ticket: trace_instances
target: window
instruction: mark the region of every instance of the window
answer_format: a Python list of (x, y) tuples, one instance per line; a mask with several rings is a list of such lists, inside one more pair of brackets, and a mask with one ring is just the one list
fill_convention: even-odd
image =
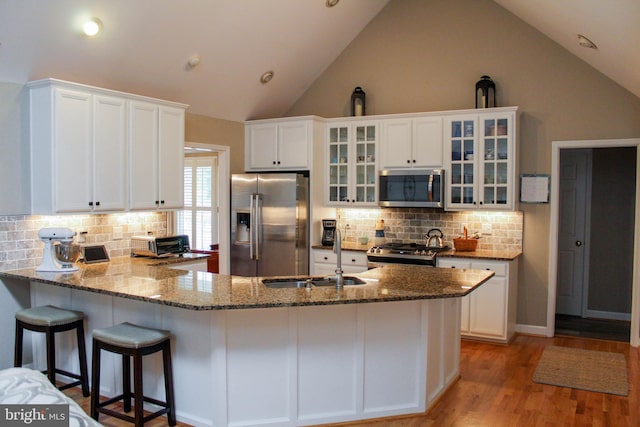
[(216, 191), (217, 185), (217, 156), (206, 155), (186, 156), (184, 162), (184, 196), (185, 210), (176, 212), (175, 231), (179, 234), (185, 234), (189, 236), (190, 244), (193, 249), (208, 250), (212, 244), (218, 244), (218, 223), (217, 218), (218, 204)]

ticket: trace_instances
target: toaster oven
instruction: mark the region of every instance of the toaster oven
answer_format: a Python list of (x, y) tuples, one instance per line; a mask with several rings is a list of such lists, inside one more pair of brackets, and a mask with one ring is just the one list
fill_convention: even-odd
[(131, 236), (131, 256), (164, 257), (183, 254), (190, 252), (189, 237), (186, 235), (181, 235), (161, 237), (150, 235), (146, 236)]

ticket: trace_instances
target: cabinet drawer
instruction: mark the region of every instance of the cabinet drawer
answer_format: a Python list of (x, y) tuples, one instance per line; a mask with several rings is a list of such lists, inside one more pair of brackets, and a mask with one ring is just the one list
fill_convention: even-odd
[[(342, 265), (346, 266), (350, 265), (367, 266), (367, 258), (366, 253), (362, 253), (350, 251), (342, 251)], [(335, 265), (337, 262), (337, 255), (330, 251), (315, 251), (314, 256), (314, 263), (327, 263)]]
[(446, 259), (437, 259), (437, 266), (443, 268), (452, 268), (471, 269), (471, 262), (468, 260), (462, 260), (450, 258)]
[(489, 262), (472, 262), (471, 267), (473, 269), (486, 270), (490, 270), (494, 272), (495, 276), (506, 277), (507, 275), (507, 263)]

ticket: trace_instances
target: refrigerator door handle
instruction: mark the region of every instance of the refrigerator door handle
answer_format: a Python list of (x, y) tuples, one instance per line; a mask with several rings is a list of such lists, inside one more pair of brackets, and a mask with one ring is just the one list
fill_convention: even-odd
[(256, 221), (256, 216), (255, 214), (256, 210), (255, 206), (256, 198), (256, 194), (251, 194), (250, 199), (250, 211), (249, 228), (250, 226), (249, 235), (249, 256), (251, 260), (255, 260), (254, 251), (254, 230), (256, 229), (255, 225)]
[(255, 219), (254, 227), (255, 259), (256, 260), (260, 260), (261, 257), (260, 252), (262, 220), (262, 203), (261, 196), (259, 193), (255, 194), (255, 212), (254, 210), (256, 221)]

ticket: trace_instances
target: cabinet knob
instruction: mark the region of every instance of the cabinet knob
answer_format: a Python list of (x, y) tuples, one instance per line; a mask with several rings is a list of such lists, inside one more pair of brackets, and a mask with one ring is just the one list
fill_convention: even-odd
[(271, 162), (275, 165), (276, 163), (276, 161)]
[(89, 202), (88, 204), (89, 206), (93, 206), (93, 202)]
[(354, 263), (357, 261), (354, 259), (350, 260)]
[(160, 201), (161, 204), (165, 204), (165, 201), (163, 200)]
[(156, 205), (159, 205), (159, 201), (157, 199), (155, 202)]
[(413, 162), (412, 163), (416, 164), (414, 163), (416, 163), (415, 159), (411, 161)]
[(277, 164), (279, 165), (282, 163), (279, 161), (277, 161)]
[(328, 260), (328, 256), (327, 258), (325, 255), (324, 260)]
[(454, 266), (452, 266), (450, 267), (455, 269), (457, 267)]
[(95, 204), (96, 206), (100, 206), (100, 202), (98, 200)]
[(407, 160), (407, 162), (409, 165), (411, 161), (409, 160)]

